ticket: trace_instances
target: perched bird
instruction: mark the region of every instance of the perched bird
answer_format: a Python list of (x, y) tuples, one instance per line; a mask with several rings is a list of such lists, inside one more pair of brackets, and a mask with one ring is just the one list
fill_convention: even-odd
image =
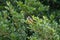
[(32, 24), (33, 23), (33, 19), (29, 16), (28, 15), (27, 20), (28, 24)]

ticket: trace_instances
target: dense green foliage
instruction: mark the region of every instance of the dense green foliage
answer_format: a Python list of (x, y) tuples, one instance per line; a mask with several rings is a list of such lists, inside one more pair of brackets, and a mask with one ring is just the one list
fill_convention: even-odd
[(60, 40), (60, 0), (0, 0), (0, 40)]

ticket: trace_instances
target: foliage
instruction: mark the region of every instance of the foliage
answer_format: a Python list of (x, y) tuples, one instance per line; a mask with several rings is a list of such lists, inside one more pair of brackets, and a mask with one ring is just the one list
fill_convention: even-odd
[(60, 40), (60, 1), (58, 0), (0, 0), (0, 40)]

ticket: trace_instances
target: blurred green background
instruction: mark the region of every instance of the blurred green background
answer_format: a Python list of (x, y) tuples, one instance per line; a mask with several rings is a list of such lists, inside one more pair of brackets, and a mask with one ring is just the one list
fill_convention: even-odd
[(0, 40), (60, 40), (60, 0), (0, 0)]

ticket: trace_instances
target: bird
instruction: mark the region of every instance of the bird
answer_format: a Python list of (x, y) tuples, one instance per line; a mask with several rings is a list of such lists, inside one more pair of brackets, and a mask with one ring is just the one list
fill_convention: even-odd
[(32, 24), (34, 22), (32, 18), (29, 16), (28, 15), (27, 20), (28, 24)]

